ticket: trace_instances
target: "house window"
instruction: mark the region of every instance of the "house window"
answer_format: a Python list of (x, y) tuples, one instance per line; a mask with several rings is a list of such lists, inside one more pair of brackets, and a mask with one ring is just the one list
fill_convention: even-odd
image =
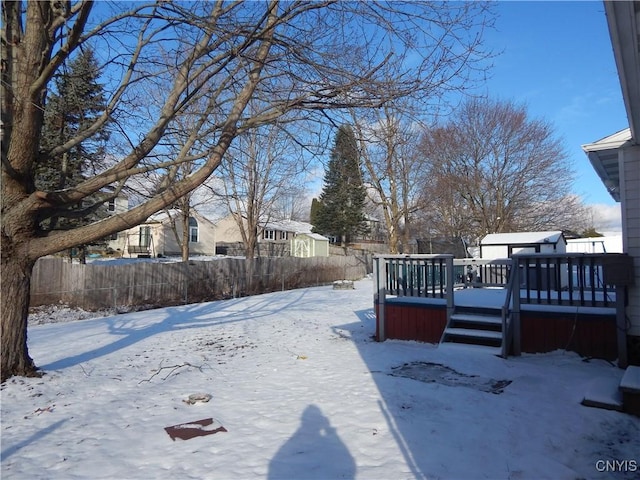
[(110, 212), (115, 212), (116, 210), (116, 203), (115, 199), (111, 199), (108, 201), (108, 205), (107, 210)]
[(288, 234), (289, 233), (285, 231), (281, 231), (280, 234), (280, 240), (287, 240)]
[(263, 233), (263, 239), (268, 240), (275, 240), (276, 237), (275, 233), (277, 233), (273, 230), (264, 230)]
[(149, 247), (151, 242), (151, 227), (149, 226), (141, 226), (139, 230), (139, 246), (144, 247)]
[(195, 218), (191, 217), (189, 217), (189, 241), (192, 243), (198, 242), (198, 224)]

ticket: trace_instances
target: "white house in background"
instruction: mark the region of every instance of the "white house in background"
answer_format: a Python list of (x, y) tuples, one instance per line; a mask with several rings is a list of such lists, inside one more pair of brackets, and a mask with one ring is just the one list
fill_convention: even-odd
[(623, 248), (622, 235), (606, 235), (601, 237), (590, 237), (570, 239), (567, 240), (567, 253), (594, 253), (598, 254), (605, 253), (623, 253)]
[(640, 33), (640, 1), (604, 1), (604, 7), (612, 46), (628, 120), (629, 128), (593, 143), (582, 146), (594, 168), (614, 200), (621, 203), (623, 250), (630, 258), (630, 281), (628, 285), (628, 301), (625, 312), (630, 328), (626, 331), (630, 348), (629, 362), (640, 362), (640, 301), (640, 97), (640, 44), (638, 40)]
[(298, 233), (291, 241), (291, 256), (307, 258), (310, 257), (329, 257), (329, 239), (319, 234), (313, 233)]
[[(167, 210), (152, 215), (147, 221), (140, 225), (118, 233), (117, 239), (109, 241), (108, 246), (114, 250), (122, 252), (122, 256), (127, 257), (181, 256), (181, 249), (176, 237), (175, 231), (181, 240), (183, 228), (180, 210)], [(192, 210), (187, 228), (189, 229), (189, 247), (190, 255), (215, 255), (215, 225), (205, 217)]]
[(495, 233), (486, 235), (480, 242), (480, 258), (485, 259), (499, 259), (510, 258), (513, 254), (522, 253), (541, 253), (545, 254), (566, 253), (567, 242), (562, 231), (542, 231), (540, 232)]
[(128, 196), (120, 192), (115, 198), (111, 199), (106, 203), (108, 215), (112, 215), (126, 212), (129, 208), (129, 201)]

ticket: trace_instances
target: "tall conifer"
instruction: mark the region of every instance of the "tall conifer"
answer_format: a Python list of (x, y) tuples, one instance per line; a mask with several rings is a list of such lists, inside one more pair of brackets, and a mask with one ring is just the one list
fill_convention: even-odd
[[(103, 87), (98, 81), (100, 73), (93, 50), (87, 48), (80, 52), (54, 81), (55, 87), (48, 95), (45, 107), (44, 124), (35, 178), (36, 188), (43, 190), (61, 190), (75, 186), (102, 167), (105, 154), (104, 144), (110, 138), (105, 127), (61, 155), (53, 155), (51, 150), (76, 137), (94, 123), (97, 117), (105, 110), (106, 104)], [(82, 219), (67, 218), (54, 216), (42, 227), (48, 230), (69, 228), (92, 221), (106, 214), (106, 208), (96, 209), (94, 214)], [(71, 209), (77, 209), (83, 206), (79, 205)]]
[(319, 206), (315, 215), (314, 231), (340, 239), (344, 246), (355, 237), (367, 233), (368, 229), (363, 209), (365, 204), (366, 192), (362, 179), (362, 173), (360, 163), (360, 156), (353, 130), (350, 126), (341, 126), (337, 132), (327, 169), (325, 173), (323, 190), (319, 199)]

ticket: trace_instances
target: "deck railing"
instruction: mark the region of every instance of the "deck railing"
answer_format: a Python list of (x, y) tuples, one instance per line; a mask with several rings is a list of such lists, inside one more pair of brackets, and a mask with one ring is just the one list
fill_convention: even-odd
[(616, 283), (611, 271), (611, 264), (610, 259), (620, 257), (614, 254), (564, 253), (566, 254), (536, 254), (514, 255), (513, 260), (517, 265), (516, 280), (520, 290), (520, 304), (529, 304), (564, 305), (586, 307), (608, 307), (615, 306), (616, 290)]
[(448, 284), (453, 282), (452, 255), (399, 255), (393, 256), (376, 257), (375, 261), (379, 267), (378, 271), (384, 276), (384, 285), (387, 295), (400, 296), (446, 298)]
[(458, 259), (454, 260), (452, 255), (400, 255), (376, 256), (374, 260), (376, 279), (375, 301), (378, 308), (378, 327), (384, 340), (384, 304), (387, 296), (446, 299), (448, 322), (453, 312), (455, 289), (471, 287), (504, 287), (507, 294), (503, 308), (503, 355), (509, 348), (513, 339), (513, 351), (518, 355), (520, 348), (520, 333), (519, 324), (520, 312), (523, 305), (548, 305), (595, 308), (615, 308), (618, 331), (619, 355), (624, 356), (625, 329), (625, 287), (631, 284), (633, 277), (631, 257), (625, 254), (604, 254), (565, 253), (561, 254), (518, 254), (509, 259), (496, 260)]
[(447, 320), (449, 319), (453, 309), (453, 298), (454, 278), (453, 255), (443, 254), (441, 255), (382, 255), (374, 257), (374, 273), (376, 284), (376, 292), (374, 296), (377, 311), (378, 335), (381, 341), (385, 339), (384, 321), (386, 296), (445, 299), (447, 309)]
[(511, 259), (493, 259), (489, 260), (483, 259), (466, 258), (464, 259), (454, 259), (453, 264), (455, 279), (454, 288), (485, 287), (504, 287), (508, 281), (511, 264)]
[(569, 253), (565, 254), (519, 254), (510, 259), (483, 260), (477, 259), (453, 259), (452, 255), (396, 255), (376, 256), (374, 261), (377, 267), (378, 292), (382, 289), (388, 296), (445, 298), (456, 289), (474, 287), (507, 287), (513, 265), (517, 265), (513, 284), (514, 293), (519, 292), (520, 304), (540, 304), (597, 307), (609, 307), (615, 305), (615, 290), (617, 274), (621, 254), (600, 254)]

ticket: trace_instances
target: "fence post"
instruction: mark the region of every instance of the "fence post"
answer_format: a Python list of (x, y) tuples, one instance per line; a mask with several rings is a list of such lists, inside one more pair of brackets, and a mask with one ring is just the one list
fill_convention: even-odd
[(188, 261), (184, 261), (186, 262), (183, 262), (184, 268), (183, 267), (184, 285), (184, 305), (188, 304)]

